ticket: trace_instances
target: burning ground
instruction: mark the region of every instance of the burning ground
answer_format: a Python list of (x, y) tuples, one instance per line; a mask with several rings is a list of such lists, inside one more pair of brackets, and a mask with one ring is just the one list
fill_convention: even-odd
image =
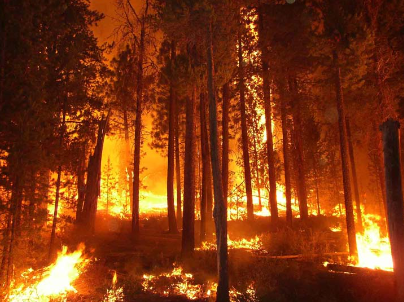
[[(180, 235), (171, 235), (164, 233), (165, 218), (150, 218), (144, 221), (144, 233), (134, 240), (128, 231), (130, 227), (129, 221), (121, 220), (122, 232), (98, 232), (97, 236), (80, 238), (80, 234), (71, 233), (68, 237), (75, 236), (78, 242), (71, 242), (69, 250), (64, 247), (53, 264), (42, 269), (34, 268), (25, 271), (21, 277), (16, 277), (6, 301), (14, 302), (83, 301), (116, 302), (123, 301), (214, 301), (217, 283), (216, 270), (216, 254), (213, 243), (215, 239), (213, 234), (196, 250), (193, 261), (184, 261), (181, 256), (180, 244), (181, 240)], [(346, 240), (342, 231), (335, 227), (341, 220), (337, 218), (331, 219), (312, 217), (310, 221), (310, 229), (287, 230), (271, 233), (266, 232), (267, 222), (265, 217), (260, 217), (251, 225), (243, 221), (229, 223), (229, 239), (230, 289), (231, 301), (308, 301), (348, 301), (354, 297), (358, 301), (379, 301), (391, 295), (392, 277), (387, 271), (372, 270), (347, 274), (338, 273), (323, 266), (324, 262), (350, 265), (350, 260), (346, 252)], [(383, 259), (383, 246), (376, 252), (377, 247), (367, 248)], [(86, 246), (77, 244), (82, 241), (86, 241)], [(365, 292), (364, 285), (369, 287)]]

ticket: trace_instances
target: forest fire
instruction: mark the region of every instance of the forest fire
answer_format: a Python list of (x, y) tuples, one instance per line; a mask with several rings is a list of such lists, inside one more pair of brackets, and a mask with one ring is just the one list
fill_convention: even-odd
[[(190, 300), (205, 299), (212, 300), (216, 295), (217, 282), (209, 281), (199, 285), (195, 280), (193, 274), (184, 272), (183, 268), (175, 265), (172, 271), (168, 273), (164, 273), (157, 275), (151, 275), (147, 274), (143, 275), (142, 287), (144, 291), (168, 297), (169, 296), (183, 296)], [(251, 283), (244, 294), (238, 291), (234, 288), (230, 288), (230, 301), (235, 302), (239, 301), (252, 302), (256, 302), (255, 289)], [(241, 296), (243, 300), (240, 300)]]
[[(264, 251), (262, 243), (262, 239), (258, 236), (253, 237), (249, 240), (245, 238), (240, 239), (236, 240), (231, 240), (228, 235), (228, 249), (241, 249), (253, 251)], [(197, 248), (197, 250), (216, 250), (216, 244), (217, 243), (204, 241), (201, 245), (202, 245), (201, 248)]]
[(75, 293), (76, 291), (72, 284), (77, 280), (89, 261), (83, 257), (84, 245), (80, 245), (78, 249), (71, 253), (66, 252), (68, 247), (64, 246), (57, 259), (53, 264), (40, 270), (36, 270), (30, 269), (24, 272), (18, 280), (18, 284), (13, 284), (12, 289), (7, 297), (7, 301), (14, 302), (23, 302), (27, 301), (34, 302), (64, 301), (69, 293)]
[[(12, 302), (92, 301), (115, 302), (160, 300), (249, 301), (353, 301), (357, 302), (404, 301), (404, 204), (402, 175), (404, 171), (404, 131), (399, 127), (404, 121), (404, 1), (342, 0), (213, 1), (199, 0), (28, 0), (0, 2), (0, 300)], [(69, 254), (66, 247), (56, 256), (58, 248), (81, 242), (98, 258), (90, 265), (84, 254), (84, 245)], [(320, 266), (323, 261), (330, 262), (327, 270)]]
[(121, 287), (117, 287), (117, 275), (116, 271), (114, 271), (111, 288), (107, 290), (107, 292), (102, 302), (122, 302), (124, 301), (124, 297), (123, 288)]
[(387, 235), (383, 236), (380, 225), (381, 223), (381, 217), (377, 215), (368, 215), (364, 215), (364, 230), (363, 234), (359, 233), (356, 235), (358, 250), (358, 260), (356, 266), (374, 269), (379, 269), (389, 271), (393, 271), (390, 241)]

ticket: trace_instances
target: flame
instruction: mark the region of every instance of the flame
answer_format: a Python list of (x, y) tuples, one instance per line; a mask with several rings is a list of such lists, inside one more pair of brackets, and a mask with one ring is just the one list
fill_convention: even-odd
[[(168, 273), (163, 273), (159, 275), (154, 275), (144, 274), (142, 283), (143, 291), (167, 297), (172, 296), (183, 296), (190, 300), (205, 299), (212, 298), (216, 296), (217, 282), (209, 281), (204, 284), (196, 284), (192, 273), (185, 273), (182, 267), (176, 266), (175, 263), (172, 271)], [(255, 290), (253, 284), (250, 284), (247, 289), (245, 294), (242, 294), (233, 287), (229, 291), (231, 301), (239, 301), (238, 297), (242, 295), (243, 297), (243, 301), (247, 301), (251, 302), (258, 301), (256, 297)], [(161, 286), (161, 281), (167, 279), (166, 285)]]
[(82, 254), (85, 246), (82, 243), (75, 252), (68, 254), (66, 245), (58, 255), (56, 262), (41, 270), (35, 271), (31, 268), (24, 272), (21, 276), (24, 281), (22, 284), (13, 287), (6, 299), (11, 302), (24, 302), (28, 301), (33, 302), (48, 302), (56, 298), (65, 298), (69, 292), (77, 292), (73, 285), (74, 281), (78, 279), (88, 261), (82, 258)]
[(117, 283), (117, 274), (115, 270), (114, 272), (112, 281), (112, 285), (111, 289), (108, 289), (106, 294), (104, 297), (103, 302), (120, 302), (124, 301), (124, 298), (123, 287), (116, 287)]
[[(177, 295), (184, 296), (191, 300), (201, 299), (208, 298), (215, 292), (217, 284), (209, 281), (205, 287), (199, 284), (194, 284), (193, 275), (189, 273), (185, 273), (181, 267), (176, 267), (175, 264), (172, 272), (160, 274), (159, 276), (145, 274), (143, 277), (142, 286), (144, 291), (151, 292), (155, 294), (159, 294), (164, 296)], [(162, 277), (172, 279), (172, 281), (159, 292), (155, 286), (155, 282)]]
[(328, 228), (333, 232), (341, 232), (342, 230), (341, 226), (339, 225), (336, 226)]
[(363, 216), (364, 231), (363, 234), (357, 233), (356, 235), (358, 251), (358, 262), (355, 266), (375, 269), (379, 269), (389, 271), (393, 271), (393, 263), (391, 253), (391, 248), (389, 239), (387, 235), (384, 235), (380, 228), (380, 224), (382, 224), (382, 217), (376, 215), (367, 214)]
[[(231, 240), (228, 235), (228, 249), (243, 249), (255, 251), (264, 251), (263, 245), (262, 242), (261, 237), (257, 236), (254, 237), (249, 240), (244, 238), (237, 240)], [(196, 250), (216, 250), (216, 244), (215, 242), (211, 242), (204, 241), (202, 244), (201, 248), (197, 248)]]

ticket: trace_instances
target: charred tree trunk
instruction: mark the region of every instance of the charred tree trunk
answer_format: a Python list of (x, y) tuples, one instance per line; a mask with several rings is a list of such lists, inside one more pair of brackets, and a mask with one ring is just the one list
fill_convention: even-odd
[(244, 168), (244, 173), (246, 190), (247, 204), (247, 219), (250, 221), (254, 220), (254, 214), (252, 192), (252, 185), (250, 164), (249, 151), (248, 140), (249, 142), (248, 135), (247, 123), (246, 110), (245, 89), (244, 78), (244, 64), (242, 50), (241, 34), (239, 31), (238, 44), (239, 76), (239, 82), (240, 104), (241, 121), (242, 141), (243, 160)]
[(195, 167), (194, 148), (195, 144), (194, 129), (195, 124), (194, 121), (194, 117), (196, 92), (196, 88), (194, 86), (192, 93), (192, 97), (187, 100), (186, 105), (186, 125), (185, 148), (184, 178), (184, 194), (183, 217), (182, 246), (182, 253), (183, 257), (190, 257), (193, 255), (195, 244), (194, 232), (195, 210)]
[[(256, 174), (255, 172), (257, 191), (258, 195), (259, 207), (260, 212), (262, 209), (261, 190), (260, 191), (261, 184), (260, 186), (260, 181), (259, 164), (258, 159), (257, 142), (256, 135), (254, 135), (253, 139), (253, 143), (254, 161), (255, 168)], [(254, 126), (255, 133), (257, 133), (258, 129), (257, 120), (255, 117)]]
[(97, 207), (98, 199), (100, 192), (101, 168), (102, 154), (103, 150), (104, 140), (109, 119), (109, 112), (107, 117), (99, 122), (97, 141), (93, 154), (91, 154), (89, 159), (87, 172), (86, 191), (82, 214), (81, 216), (80, 222), (83, 227), (83, 229), (90, 233), (95, 233), (95, 222)]
[(354, 190), (355, 202), (356, 206), (357, 222), (358, 231), (361, 232), (363, 231), (362, 215), (361, 210), (361, 206), (357, 176), (356, 166), (353, 147), (351, 131), (349, 118), (346, 117), (346, 125), (349, 155), (349, 160), (350, 158), (352, 177)]
[(333, 57), (335, 72), (335, 84), (337, 104), (338, 116), (339, 131), (340, 137), (340, 146), (342, 170), (343, 177), (344, 195), (345, 206), (349, 249), (350, 254), (357, 257), (357, 247), (355, 226), (353, 206), (352, 200), (351, 187), (349, 175), (349, 171), (347, 139), (346, 140), (347, 134), (346, 128), (345, 113), (343, 95), (339, 63), (338, 58), (338, 54), (334, 50)]
[(228, 193), (229, 171), (229, 112), (230, 102), (229, 81), (223, 85), (222, 91), (223, 95), (222, 121), (222, 137), (223, 141), (222, 146), (222, 172), (223, 192), (224, 200), (227, 207)]
[[(174, 195), (174, 171), (175, 167), (174, 165), (175, 161), (174, 146), (175, 116), (176, 112), (175, 107), (175, 103), (174, 84), (172, 78), (170, 81), (169, 110), (169, 122), (168, 145), (168, 154), (167, 183), (167, 208), (169, 228), (169, 233), (176, 233), (178, 232), (175, 214)], [(173, 72), (173, 62), (175, 59), (175, 47), (174, 42), (171, 42), (171, 49), (170, 68)]]
[(269, 200), (271, 215), (271, 221), (272, 227), (276, 227), (278, 220), (278, 213), (276, 189), (276, 175), (273, 143), (272, 122), (272, 114), (271, 93), (270, 88), (269, 65), (269, 55), (267, 47), (264, 42), (264, 17), (262, 12), (262, 8), (260, 5), (258, 14), (259, 22), (259, 45), (261, 49), (261, 53), (263, 86), (263, 93), (265, 116), (265, 123), (267, 139), (266, 145), (267, 149), (268, 170), (269, 176), (269, 183), (270, 189), (269, 196)]
[(290, 160), (289, 139), (288, 132), (287, 109), (287, 103), (285, 89), (286, 89), (285, 84), (281, 82), (279, 89), (280, 90), (281, 112), (282, 133), (283, 137), (283, 150), (284, 166), (285, 186), (286, 208), (286, 220), (288, 225), (292, 226), (293, 215), (292, 211), (291, 192), (291, 187), (290, 164)]
[(299, 204), (299, 208), (300, 216), (302, 221), (307, 221), (308, 215), (307, 198), (306, 179), (305, 172), (304, 159), (303, 142), (302, 133), (301, 106), (301, 101), (299, 95), (296, 78), (290, 81), (291, 90), (292, 89), (294, 98), (293, 115), (293, 126), (295, 150), (295, 159), (297, 174), (297, 189)]
[(175, 158), (176, 162), (175, 165), (176, 171), (177, 201), (177, 226), (179, 229), (182, 225), (182, 207), (181, 196), (182, 192), (181, 187), (181, 180), (180, 159), (180, 155), (179, 134), (179, 110), (178, 105), (177, 103), (176, 109), (176, 113), (175, 138)]
[(132, 212), (133, 202), (133, 175), (131, 158), (129, 130), (128, 113), (128, 111), (125, 104), (125, 108), (123, 109), (124, 123), (125, 144), (125, 148), (126, 153), (125, 156), (127, 173), (129, 176), (129, 193), (130, 201), (129, 206), (130, 212)]
[(381, 128), (383, 135), (383, 144), (384, 158), (385, 176), (386, 190), (388, 225), (395, 278), (395, 283), (397, 294), (397, 301), (404, 301), (404, 218), (403, 197), (401, 177), (400, 164), (399, 146), (398, 131), (400, 126), (398, 122), (391, 119), (389, 119), (382, 124)]
[(6, 270), (8, 258), (8, 251), (9, 247), (11, 230), (12, 216), (11, 206), (9, 204), (8, 208), (7, 219), (7, 224), (6, 228), (3, 233), (3, 239), (2, 246), (3, 244), (2, 254), (2, 258), (0, 268), (0, 281), (3, 285), (3, 281), (6, 275)]
[(217, 255), (218, 277), (217, 295), (216, 300), (218, 302), (229, 302), (229, 290), (228, 267), (227, 238), (227, 213), (225, 199), (224, 201), (222, 175), (220, 169), (219, 150), (217, 144), (218, 131), (217, 130), (217, 119), (216, 104), (213, 73), (214, 69), (212, 39), (212, 31), (211, 24), (208, 25), (207, 40), (207, 63), (209, 103), (210, 142), (211, 159), (214, 189), (214, 198), (215, 204), (214, 215), (216, 231), (217, 245)]
[[(13, 274), (13, 259), (15, 246), (17, 245), (17, 237), (18, 233), (17, 231), (18, 227), (17, 223), (19, 214), (21, 216), (21, 209), (19, 208), (22, 203), (23, 195), (23, 177), (20, 172), (16, 172), (12, 186), (11, 204), (10, 208), (12, 217), (11, 222), (10, 239), (8, 244), (7, 259), (7, 265), (6, 284), (8, 288), (12, 282)], [(18, 170), (20, 169), (16, 168)]]
[[(58, 211), (59, 197), (61, 181), (62, 168), (62, 164), (59, 162), (58, 168), (57, 171), (56, 190), (54, 210), (52, 228), (50, 240), (48, 257), (48, 261), (51, 261), (54, 254), (54, 244), (56, 233), (57, 219)], [(59, 142), (59, 152), (62, 152), (65, 131), (66, 115), (66, 99), (63, 104), (62, 113), (62, 122), (60, 135)], [(61, 160), (61, 156), (60, 155), (59, 161), (62, 161)]]
[(79, 222), (81, 218), (80, 217), (82, 213), (85, 197), (86, 188), (85, 179), (85, 158), (86, 154), (85, 149), (84, 147), (82, 153), (80, 160), (77, 173), (77, 186), (78, 196), (76, 214), (76, 222)]
[[(206, 230), (209, 230), (209, 226), (210, 226), (213, 219), (213, 195), (212, 188), (213, 190), (212, 183), (212, 173), (211, 162), (212, 161), (208, 160), (206, 165), (208, 166), (206, 168), (208, 172), (206, 176), (206, 220), (208, 229)], [(207, 122), (205, 122), (206, 134), (207, 144), (208, 146), (207, 151), (207, 155), (208, 159), (210, 158), (209, 139), (209, 132), (207, 128)]]
[(146, 0), (146, 7), (144, 15), (142, 19), (140, 34), (139, 56), (138, 61), (137, 80), (136, 103), (135, 137), (134, 138), (134, 166), (133, 189), (132, 223), (132, 234), (135, 235), (139, 234), (140, 229), (139, 212), (140, 188), (140, 165), (141, 143), (142, 114), (143, 94), (143, 69), (145, 50), (145, 41), (146, 27), (145, 29), (146, 16), (148, 12), (148, 3)]
[(211, 174), (209, 162), (209, 151), (208, 134), (206, 120), (206, 104), (205, 97), (204, 93), (200, 93), (200, 129), (202, 161), (202, 184), (201, 203), (201, 207), (200, 211), (201, 215), (200, 238), (201, 242), (206, 239), (207, 201), (207, 192), (208, 188), (207, 177)]

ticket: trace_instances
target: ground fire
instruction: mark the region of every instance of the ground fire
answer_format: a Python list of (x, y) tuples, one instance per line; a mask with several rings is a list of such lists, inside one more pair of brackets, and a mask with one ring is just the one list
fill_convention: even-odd
[(404, 119), (404, 1), (396, 0), (88, 0), (0, 0), (0, 302), (44, 302), (215, 301), (219, 302), (310, 301), (404, 302), (404, 207), (403, 203), (404, 133), (401, 129)]

